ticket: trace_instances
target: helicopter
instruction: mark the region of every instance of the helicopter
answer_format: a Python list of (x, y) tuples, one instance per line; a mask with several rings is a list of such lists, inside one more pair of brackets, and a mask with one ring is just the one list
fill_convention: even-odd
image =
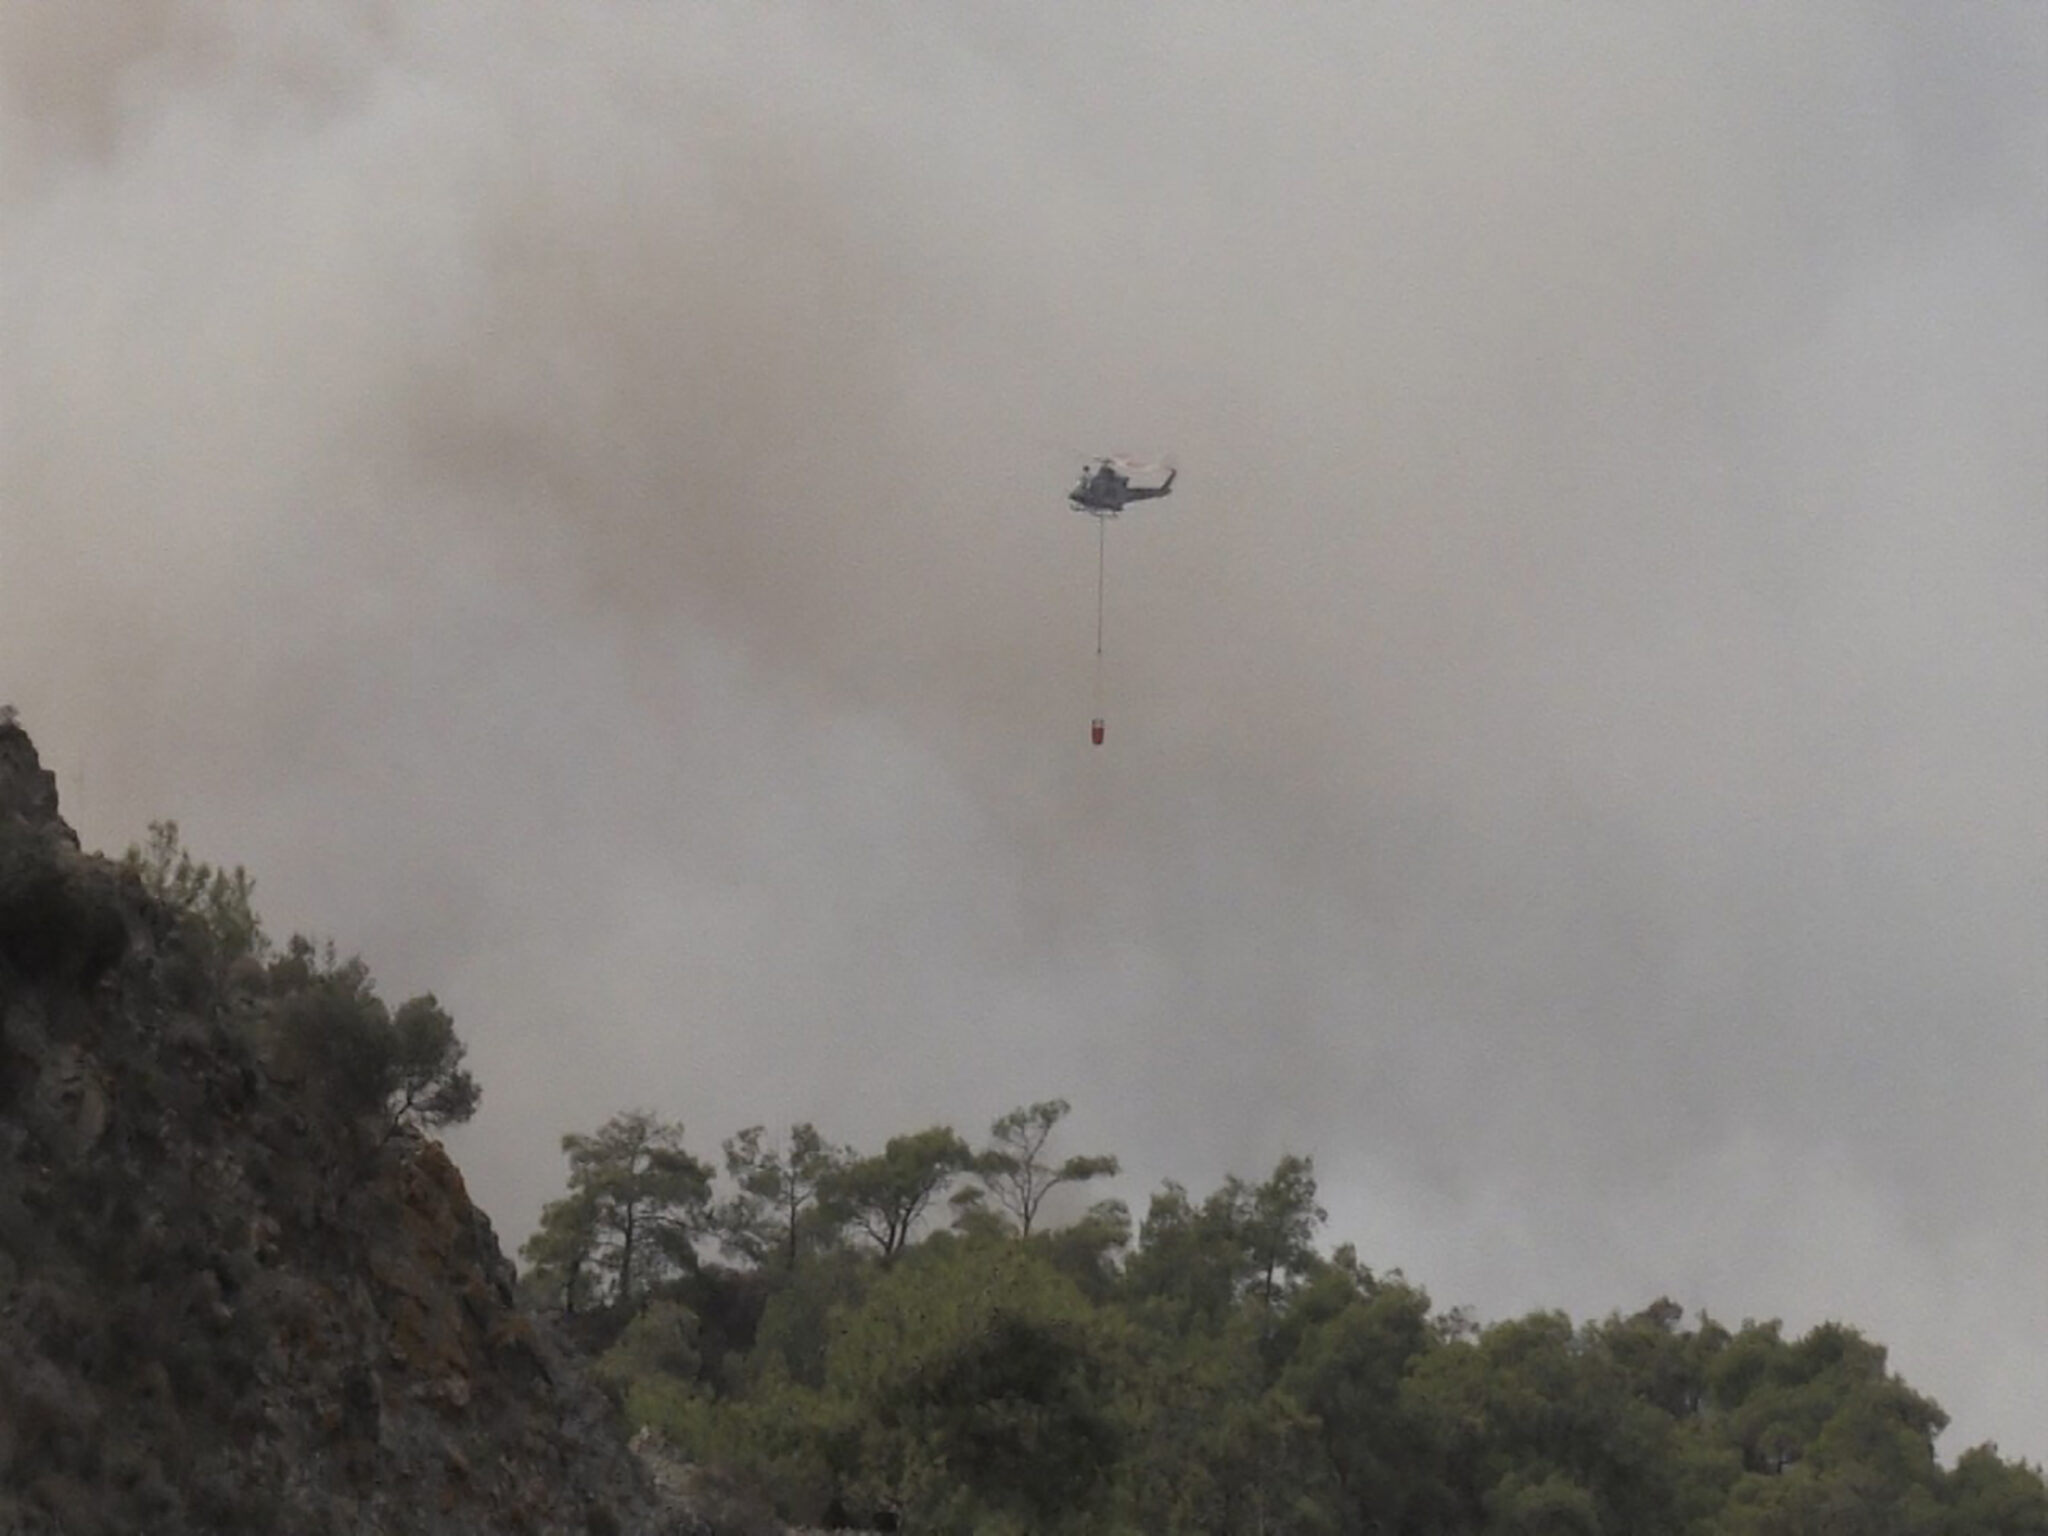
[(1100, 458), (1082, 466), (1081, 478), (1069, 496), (1069, 504), (1074, 510), (1086, 512), (1099, 518), (1116, 517), (1129, 503), (1164, 497), (1171, 494), (1177, 469), (1168, 468), (1163, 482), (1157, 486), (1135, 487), (1130, 484), (1132, 472), (1142, 472), (1146, 468), (1118, 458)]
[[(1098, 557), (1095, 690), (1097, 712), (1091, 723), (1091, 740), (1096, 747), (1105, 743), (1106, 723), (1102, 709), (1103, 688), (1106, 543), (1107, 521), (1120, 515), (1126, 506), (1134, 502), (1162, 498), (1171, 494), (1177, 472), (1176, 467), (1142, 463), (1116, 456), (1093, 459), (1082, 467), (1080, 479), (1069, 495), (1069, 506), (1096, 518), (1098, 529)], [(1162, 483), (1134, 487), (1130, 482), (1135, 475), (1149, 480), (1161, 466), (1166, 469)]]

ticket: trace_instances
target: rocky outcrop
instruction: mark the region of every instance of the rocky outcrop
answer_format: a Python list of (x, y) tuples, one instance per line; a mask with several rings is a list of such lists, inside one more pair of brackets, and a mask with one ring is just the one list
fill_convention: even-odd
[(114, 864), (82, 853), (26, 733), (0, 719), (0, 1536), (278, 1532), (356, 1536), (646, 1536), (682, 1529), (620, 1438), (609, 1409), (513, 1299), (511, 1266), (439, 1144), (403, 1133), (372, 1144), (328, 1121), (295, 1084), (272, 1080), (245, 1016), (222, 992), (193, 985), (177, 954), (177, 924)]
[(27, 734), (11, 721), (0, 725), (0, 961), (23, 980), (53, 980), (81, 990), (99, 979), (120, 957), (128, 943), (117, 870), (103, 861), (84, 859), (75, 832), (59, 817), (55, 776), (42, 767)]

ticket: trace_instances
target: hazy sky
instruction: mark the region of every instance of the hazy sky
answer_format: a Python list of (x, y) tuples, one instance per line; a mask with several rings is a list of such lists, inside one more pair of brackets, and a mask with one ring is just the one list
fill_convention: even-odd
[[(470, 1042), (485, 1108), (452, 1145), (511, 1248), (563, 1182), (557, 1139), (637, 1104), (683, 1120), (700, 1154), (745, 1124), (809, 1118), (857, 1145), (1059, 1094), (1075, 1102), (1068, 1149), (1121, 1154), (1124, 1198), (1314, 1156), (1337, 1238), (1483, 1315), (1632, 1310), (1663, 1293), (1719, 1316), (1854, 1321), (1956, 1417), (1942, 1447), (2048, 1448), (2048, 294), (2048, 9), (2037, 5), (755, 5), (361, 0), (13, 0), (0, 10), (0, 695), (20, 705), (87, 843), (116, 849), (168, 814), (201, 856), (248, 864), (274, 929), (313, 928), (364, 954), (392, 997), (437, 990)], [(1083, 456), (1172, 453), (1179, 490), (1110, 530), (1106, 746), (1092, 749), (1095, 529), (1063, 504)]]

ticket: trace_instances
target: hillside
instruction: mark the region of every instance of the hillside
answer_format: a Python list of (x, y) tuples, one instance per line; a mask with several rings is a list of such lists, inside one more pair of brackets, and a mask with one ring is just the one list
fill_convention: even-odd
[(664, 1528), (652, 1488), (610, 1421), (608, 1408), (513, 1300), (513, 1270), (440, 1145), (400, 1123), (366, 1124), (313, 1066), (287, 1062), (271, 1026), (289, 1001), (257, 966), (222, 975), (173, 912), (149, 898), (132, 871), (81, 851), (30, 739), (11, 719), (0, 721), (0, 1532), (25, 1536), (271, 1532), (461, 1536), (524, 1532), (652, 1535)]

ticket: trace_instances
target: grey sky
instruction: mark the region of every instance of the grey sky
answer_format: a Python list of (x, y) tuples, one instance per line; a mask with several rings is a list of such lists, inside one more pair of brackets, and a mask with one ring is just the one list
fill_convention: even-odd
[[(2026, 1347), (2048, 1326), (2048, 92), (2048, 12), (2036, 7), (739, 6), (15, 1), (0, 16), (0, 687), (22, 709), (87, 840), (115, 848), (170, 814), (202, 855), (249, 864), (270, 918), (359, 947), (393, 995), (433, 987), (458, 1015), (487, 1096), (455, 1151), (512, 1245), (562, 1181), (556, 1138), (637, 1103), (683, 1119), (701, 1153), (746, 1123), (812, 1117), (850, 1141), (1068, 1095), (1076, 1148), (1122, 1154), (1126, 1198), (1314, 1154), (1338, 1236), (1487, 1316), (1552, 1305), (1584, 1317), (1669, 1294), (1720, 1315), (1859, 1322), (1958, 1420), (1944, 1442), (2048, 1456), (2048, 1393)], [(1107, 746), (1091, 750), (1094, 530), (1062, 505), (1081, 457), (1104, 450), (1175, 453), (1181, 489), (1110, 531)]]

